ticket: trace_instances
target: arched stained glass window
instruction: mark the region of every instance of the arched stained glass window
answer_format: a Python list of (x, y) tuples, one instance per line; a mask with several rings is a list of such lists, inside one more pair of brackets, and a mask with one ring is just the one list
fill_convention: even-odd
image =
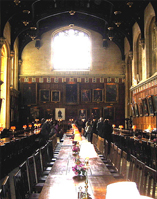
[(69, 29), (62, 31), (54, 35), (52, 42), (52, 58), (53, 68), (54, 70), (67, 71), (81, 71), (90, 70), (91, 64), (91, 42), (90, 38), (88, 34), (82, 31), (73, 29)]

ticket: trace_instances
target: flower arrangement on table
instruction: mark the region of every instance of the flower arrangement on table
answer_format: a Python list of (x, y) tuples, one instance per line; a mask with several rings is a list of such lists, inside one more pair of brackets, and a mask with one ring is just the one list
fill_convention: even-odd
[(153, 141), (154, 144), (157, 144), (157, 138), (154, 138)]
[(74, 153), (78, 153), (80, 151), (80, 147), (76, 145), (75, 144), (72, 148), (72, 150)]
[(86, 170), (85, 166), (81, 161), (78, 165), (77, 163), (74, 167), (72, 167), (73, 172), (74, 170), (75, 175), (83, 175), (84, 177)]

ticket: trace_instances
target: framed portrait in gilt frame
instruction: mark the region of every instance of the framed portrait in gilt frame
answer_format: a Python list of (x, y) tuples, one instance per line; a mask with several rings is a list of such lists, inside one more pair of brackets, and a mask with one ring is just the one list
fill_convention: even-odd
[(77, 83), (67, 83), (66, 86), (65, 91), (65, 95), (66, 99), (65, 100), (66, 104), (73, 105), (75, 105), (79, 103), (79, 84)]
[(37, 103), (37, 84), (35, 83), (22, 83), (21, 86), (22, 97), (22, 101), (23, 105), (36, 105)]
[(99, 119), (100, 117), (100, 109), (98, 108), (93, 108), (92, 111), (92, 118), (95, 119)]
[(150, 116), (154, 116), (154, 112), (153, 101), (153, 96), (149, 96), (147, 97), (148, 107), (148, 111)]
[(39, 92), (39, 101), (42, 102), (49, 102), (50, 100), (50, 90), (48, 89), (40, 89)]
[(95, 102), (103, 102), (103, 89), (97, 88), (98, 89), (93, 89), (92, 94), (92, 101)]
[(144, 98), (142, 99), (143, 113), (144, 116), (148, 116), (148, 107), (147, 100), (148, 99)]
[(60, 102), (60, 91), (58, 90), (51, 90), (51, 102), (56, 102), (54, 103)]
[(82, 91), (81, 89), (81, 102), (91, 102), (91, 90), (87, 89), (83, 89)]
[(118, 95), (118, 84), (112, 83), (107, 83), (105, 87), (105, 102), (108, 103), (117, 103), (118, 101), (119, 96)]
[(78, 112), (79, 119), (86, 119), (87, 117), (87, 110), (85, 109), (79, 109)]

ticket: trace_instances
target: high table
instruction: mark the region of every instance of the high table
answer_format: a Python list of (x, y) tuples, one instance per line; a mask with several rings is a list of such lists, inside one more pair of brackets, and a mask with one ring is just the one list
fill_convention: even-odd
[[(85, 187), (85, 182), (82, 180), (77, 179), (77, 178), (72, 170), (72, 166), (76, 165), (75, 164), (75, 159), (73, 155), (72, 154), (72, 142), (70, 138), (66, 137), (62, 145), (61, 149), (55, 162), (49, 174), (42, 190), (40, 194), (39, 199), (57, 199), (64, 198), (73, 199), (78, 198), (78, 192), (81, 188), (84, 193)], [(106, 188), (108, 184), (119, 181), (113, 177), (109, 171), (106, 166), (102, 161), (99, 156), (97, 157), (89, 160), (90, 167), (88, 170), (88, 186), (89, 184), (88, 192), (90, 195), (92, 199), (94, 199), (105, 198), (106, 194)]]

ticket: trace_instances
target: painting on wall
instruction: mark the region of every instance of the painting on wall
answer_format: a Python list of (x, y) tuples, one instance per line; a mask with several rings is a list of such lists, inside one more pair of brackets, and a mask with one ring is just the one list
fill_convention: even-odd
[(84, 102), (91, 102), (91, 90), (87, 89), (83, 89), (82, 91), (81, 89), (81, 101)]
[(135, 116), (138, 117), (139, 117), (139, 115), (138, 104), (136, 102), (134, 106), (135, 108)]
[(106, 104), (107, 102), (112, 103), (117, 103), (118, 101), (118, 84), (112, 83), (107, 83), (105, 89), (106, 93), (105, 91), (105, 100)]
[(135, 117), (136, 116), (135, 111), (135, 109), (134, 104), (131, 104), (131, 106), (132, 116)]
[(100, 109), (98, 108), (93, 108), (92, 111), (92, 118), (95, 119), (99, 119), (100, 117)]
[(66, 103), (69, 104), (73, 105), (74, 104), (78, 104), (79, 100), (79, 84), (74, 84), (76, 83), (72, 84), (66, 84)]
[(149, 114), (150, 116), (154, 116), (154, 112), (153, 101), (153, 96), (148, 96), (147, 98), (148, 104), (148, 108)]
[(115, 118), (115, 108), (112, 106), (106, 106), (108, 107), (104, 107), (103, 110), (103, 118), (105, 119), (114, 120)]
[(93, 100), (91, 101), (96, 102), (102, 102), (103, 100), (103, 89), (102, 89), (96, 88), (98, 89), (93, 89), (93, 93), (92, 97), (93, 95)]
[(144, 98), (142, 99), (143, 113), (144, 116), (148, 116), (148, 107), (147, 100), (148, 99)]
[(60, 120), (65, 120), (65, 108), (55, 108), (55, 119), (59, 121)]
[(51, 102), (60, 102), (60, 91), (58, 90), (52, 90), (51, 93)]
[(143, 110), (142, 103), (140, 103), (139, 105), (138, 103), (139, 116), (142, 117), (143, 115)]
[(35, 83), (30, 83), (32, 84), (28, 83), (24, 83), (22, 84), (21, 84), (22, 100), (24, 105), (36, 105), (37, 103), (37, 84)]
[(50, 90), (48, 89), (40, 89), (39, 92), (39, 101), (42, 102), (49, 102), (50, 100)]
[(87, 115), (87, 110), (85, 109), (79, 109), (78, 113), (79, 119), (86, 119)]

